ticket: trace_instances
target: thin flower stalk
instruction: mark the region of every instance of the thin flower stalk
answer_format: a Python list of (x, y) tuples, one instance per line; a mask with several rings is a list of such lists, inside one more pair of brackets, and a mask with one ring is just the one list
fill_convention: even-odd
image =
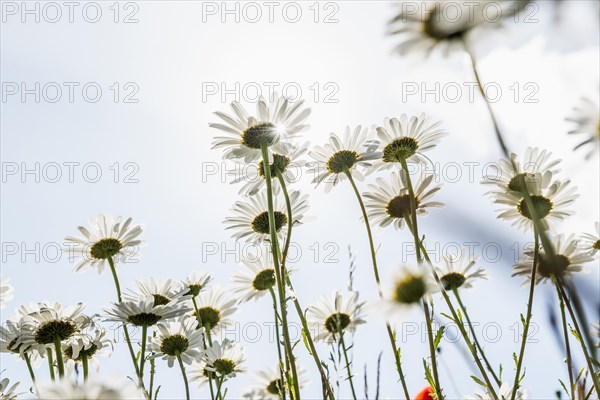
[(84, 382), (87, 382), (88, 378), (89, 370), (89, 365), (87, 357), (84, 353), (82, 356), (82, 366), (83, 372)]
[(141, 350), (140, 356), (139, 377), (138, 375), (139, 381), (139, 386), (142, 387), (144, 383), (143, 381), (145, 361), (146, 357), (145, 355), (146, 351), (147, 335), (147, 331), (148, 327), (145, 323), (142, 327), (142, 331)]
[[(348, 350), (345, 343), (343, 333), (340, 328), (339, 337), (340, 335), (340, 340), (339, 342), (343, 352), (347, 371), (349, 384), (351, 389), (353, 399), (355, 400), (357, 399), (356, 392), (354, 386), (353, 379), (353, 375), (351, 369), (351, 364), (349, 360), (348, 353), (347, 355)], [(338, 326), (342, 326), (339, 323)]]
[(566, 361), (568, 372), (569, 381), (570, 399), (575, 400), (575, 386), (573, 372), (572, 359), (571, 355), (569, 334), (565, 310), (565, 305), (559, 290), (556, 286), (557, 294), (559, 299), (561, 316), (561, 321), (564, 339), (565, 343)]
[(180, 367), (185, 388), (186, 396), (186, 400), (190, 400), (190, 396), (189, 385), (184, 365), (180, 355), (178, 355), (177, 358)]
[[(211, 333), (209, 325), (204, 325), (201, 318), (200, 311), (199, 311), (195, 296), (191, 298), (194, 309), (195, 316), (198, 323), (197, 329), (200, 329), (200, 327), (205, 327), (205, 333), (206, 337), (203, 337), (203, 349), (206, 350), (208, 346), (207, 343), (212, 343)], [(215, 400), (214, 393), (213, 379), (209, 373), (208, 379), (210, 392), (211, 396), (211, 400)]]
[(33, 385), (35, 385), (36, 381), (35, 374), (32, 367), (30, 358), (28, 354), (26, 353), (24, 353), (24, 357), (32, 382)]
[(54, 381), (55, 381), (55, 375), (54, 368), (53, 355), (52, 350), (49, 348), (47, 348), (47, 356), (49, 368), (49, 372), (51, 380)]
[[(269, 290), (272, 299), (274, 312), (275, 333), (277, 338), (276, 342), (276, 346), (277, 350), (279, 363), (278, 364), (280, 372), (280, 378), (283, 382), (285, 377), (285, 373), (284, 362), (281, 349), (280, 336), (279, 327), (280, 319), (277, 307), (277, 300), (275, 292), (272, 287)], [(282, 386), (280, 389), (280, 397), (284, 400), (286, 399), (285, 389)]]

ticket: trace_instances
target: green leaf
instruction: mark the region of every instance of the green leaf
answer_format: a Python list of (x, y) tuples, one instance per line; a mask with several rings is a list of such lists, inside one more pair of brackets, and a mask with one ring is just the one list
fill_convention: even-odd
[(486, 389), (488, 389), (487, 384), (477, 377), (473, 375), (471, 375), (471, 379), (477, 383), (479, 385), (485, 388)]
[(446, 327), (442, 325), (437, 332), (434, 341), (434, 348), (436, 351), (438, 347), (443, 335), (445, 328)]

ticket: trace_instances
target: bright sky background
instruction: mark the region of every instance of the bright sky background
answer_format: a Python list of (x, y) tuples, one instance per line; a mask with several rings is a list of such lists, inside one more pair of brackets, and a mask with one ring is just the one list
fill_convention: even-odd
[[(485, 108), (478, 96), (469, 102), (466, 84), (474, 81), (467, 59), (461, 52), (448, 58), (397, 57), (390, 52), (398, 39), (385, 35), (386, 22), (396, 14), (390, 2), (358, 1), (321, 4), (317, 23), (312, 2), (298, 3), (303, 13), (298, 23), (285, 22), (279, 5), (270, 24), (264, 2), (262, 19), (255, 23), (229, 15), (225, 23), (217, 15), (204, 15), (202, 2), (139, 1), (128, 7), (121, 3), (117, 24), (110, 2), (100, 4), (102, 15), (98, 23), (85, 22), (81, 12), (85, 2), (75, 9), (73, 24), (68, 22), (68, 8), (62, 7), (62, 19), (55, 23), (7, 14), (3, 4), (0, 67), (4, 96), (9, 82), (26, 82), (28, 88), (56, 81), (63, 89), (63, 98), (54, 104), (28, 94), (24, 103), (17, 94), (2, 100), (1, 133), (2, 183), (1, 204), (2, 277), (10, 277), (16, 296), (1, 313), (4, 321), (17, 305), (45, 299), (70, 304), (85, 302), (89, 313), (97, 312), (115, 298), (111, 274), (72, 274), (73, 264), (55, 250), (91, 216), (106, 210), (146, 225), (141, 262), (119, 267), (122, 287), (132, 287), (134, 280), (148, 277), (183, 279), (192, 271), (210, 271), (218, 283), (225, 284), (236, 267), (235, 243), (222, 224), (240, 189), (223, 182), (221, 152), (211, 150), (213, 111), (227, 111), (234, 96), (206, 93), (206, 87), (249, 88), (260, 86), (267, 96), (269, 81), (300, 90), (313, 111), (305, 140), (322, 145), (331, 131), (340, 132), (347, 125), (381, 124), (384, 117), (424, 112), (441, 121), (450, 134), (429, 156), (442, 166), (444, 187), (438, 198), (447, 208), (433, 211), (419, 225), (431, 248), (472, 242), (491, 278), (463, 295), (473, 319), (489, 338), (485, 350), (495, 365), (503, 364), (507, 382), (513, 378), (512, 352), (519, 351), (514, 329), (526, 306), (527, 289), (511, 276), (511, 266), (529, 238), (498, 219), (480, 183), (484, 165), (501, 157)], [(558, 232), (572, 233), (591, 232), (599, 216), (599, 155), (585, 161), (585, 151), (571, 152), (582, 139), (565, 135), (572, 126), (564, 120), (582, 96), (597, 97), (600, 79), (598, 11), (596, 2), (574, 1), (563, 4), (558, 20), (553, 2), (540, 2), (536, 23), (507, 24), (505, 28), (478, 32), (473, 36), (483, 81), (497, 83), (504, 93), (494, 106), (511, 149), (521, 154), (528, 145), (547, 148), (564, 161), (562, 174), (580, 188), (576, 216), (559, 225)], [(312, 222), (294, 230), (299, 254), (293, 263), (295, 288), (304, 308), (317, 301), (320, 296), (347, 287), (349, 245), (356, 256), (355, 286), (365, 300), (377, 300), (365, 233), (350, 186), (345, 182), (328, 194), (310, 184), (310, 177), (304, 176), (294, 187), (310, 194)], [(527, 348), (525, 385), (534, 399), (552, 398), (560, 379), (567, 380), (561, 352), (547, 323), (549, 310), (558, 310), (551, 287), (539, 289), (534, 309), (534, 322), (540, 326)], [(377, 356), (383, 350), (381, 392), (383, 398), (399, 398), (401, 390), (396, 378), (383, 323), (373, 314), (355, 336), (354, 367), (360, 394), (365, 364), (373, 397)], [(266, 327), (273, 315), (268, 298), (240, 306), (238, 337), (246, 348), (251, 371), (273, 366), (277, 358)], [(477, 385), (469, 379), (470, 367), (449, 338), (442, 342), (440, 377), (449, 399), (472, 393)], [(411, 241), (408, 232), (388, 229), (376, 233), (383, 282), (389, 283), (402, 262), (402, 243)], [(415, 394), (425, 385), (421, 359), (428, 354), (423, 330), (400, 343), (410, 391)], [(403, 96), (406, 82), (431, 88), (453, 82), (464, 88), (462, 101)], [(178, 371), (158, 360), (160, 399), (179, 398), (184, 394)], [(133, 374), (125, 347), (121, 344), (110, 358), (102, 360), (101, 375)], [(597, 306), (600, 301), (598, 262), (577, 281), (585, 298)], [(29, 382), (26, 366), (7, 354), (0, 355), (2, 377)], [(297, 354), (312, 378), (305, 398), (321, 396), (314, 364), (300, 343)], [(96, 104), (85, 101), (80, 90), (89, 81), (101, 86), (102, 96)], [(229, 382), (229, 398), (236, 398), (252, 381), (251, 373)], [(21, 175), (23, 168), (34, 169), (36, 162), (47, 175)], [(78, 82), (72, 103), (65, 82)], [(533, 104), (524, 101), (532, 87), (538, 88)], [(137, 87), (136, 103), (122, 102)], [(121, 22), (134, 10), (138, 23)], [(322, 23), (325, 16), (333, 12), (337, 23)], [(53, 184), (56, 163), (63, 177)], [(208, 395), (193, 386), (194, 399)], [(422, 328), (422, 314), (409, 317)], [(256, 323), (263, 327), (262, 336), (256, 342)], [(579, 347), (574, 349), (579, 367), (583, 365)], [(328, 348), (319, 344), (321, 358), (327, 358)], [(114, 103), (115, 82), (119, 83), (119, 101)], [(520, 87), (520, 98), (515, 103), (513, 87)], [(502, 248), (501, 258), (494, 262), (496, 247)], [(69, 182), (69, 164), (74, 166), (73, 182)], [(455, 180), (456, 165), (461, 165), (462, 175)], [(486, 243), (492, 243), (490, 253), (481, 253)], [(15, 175), (4, 174), (16, 165), (19, 169)], [(341, 397), (350, 395), (344, 383)], [(93, 183), (97, 168), (103, 175)], [(474, 165), (471, 179), (467, 165)]]

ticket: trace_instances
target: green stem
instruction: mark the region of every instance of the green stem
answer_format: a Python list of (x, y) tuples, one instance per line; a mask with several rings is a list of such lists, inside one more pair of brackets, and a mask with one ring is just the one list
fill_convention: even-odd
[(223, 376), (221, 376), (216, 378), (217, 384), (217, 391), (216, 398), (217, 400), (221, 400), (221, 388), (225, 377)]
[[(300, 396), (296, 363), (291, 344), (289, 335), (287, 317), (286, 301), (284, 277), (280, 268), (279, 261), (278, 240), (277, 236), (274, 213), (272, 184), (271, 171), (268, 155), (268, 146), (265, 144), (261, 144), (261, 149), (264, 169), (264, 173), (267, 189), (268, 214), (271, 248), (278, 287), (283, 333), (284, 345), (287, 359), (291, 368), (292, 376), (294, 383), (294, 399), (300, 400)], [(288, 225), (294, 222), (288, 221)]]
[(563, 334), (564, 339), (565, 343), (566, 361), (568, 370), (568, 374), (570, 386), (570, 399), (575, 400), (575, 395), (574, 391), (575, 389), (574, 378), (573, 374), (572, 361), (569, 336), (565, 311), (565, 305), (558, 287), (556, 287), (557, 293), (559, 300), (560, 305), (561, 319)]
[(152, 400), (153, 394), (154, 380), (156, 371), (155, 366), (155, 360), (153, 356), (151, 359), (150, 357), (150, 373), (149, 392), (149, 400)]
[[(268, 288), (272, 298), (274, 313), (275, 329), (276, 337), (276, 346), (278, 355), (280, 374), (281, 382), (285, 382), (284, 363), (281, 348), (279, 328), (279, 316), (277, 308), (277, 302), (276, 295), (273, 288)], [(281, 387), (278, 388), (280, 392), (280, 397), (284, 400), (286, 399), (286, 394), (285, 389), (282, 384)]]
[(594, 386), (596, 393), (600, 398), (600, 379), (594, 368), (594, 364), (584, 340), (583, 339), (581, 330), (574, 311), (565, 291), (562, 283), (560, 277), (555, 277), (554, 281), (559, 291), (561, 298), (564, 302), (566, 306), (570, 316), (572, 322), (576, 332), (579, 337), (579, 341), (581, 345), (588, 367)]
[(146, 355), (145, 353), (146, 351), (147, 333), (148, 326), (145, 323), (142, 327), (141, 353), (140, 354), (140, 365), (139, 372), (140, 370), (139, 379), (139, 386), (143, 388), (144, 380), (143, 382), (144, 372), (144, 368)]
[(49, 370), (50, 377), (52, 381), (55, 381), (55, 374), (54, 369), (53, 354), (51, 348), (47, 348), (47, 356), (48, 360)]
[[(362, 197), (349, 170), (346, 170), (345, 173), (349, 180), (358, 201), (366, 227), (370, 248), (373, 271), (380, 299), (383, 298), (383, 293), (381, 285), (377, 263), (376, 254), (370, 223)], [(394, 354), (396, 368), (401, 382), (406, 400), (410, 399), (410, 395), (408, 389), (402, 369), (400, 357), (395, 338), (395, 334), (387, 321), (386, 326), (389, 340)]]
[(64, 364), (62, 352), (62, 348), (61, 341), (59, 337), (55, 337), (54, 341), (54, 345), (56, 356), (57, 364), (59, 375), (61, 379), (64, 377)]
[(532, 316), (532, 311), (536, 281), (539, 253), (539, 236), (537, 233), (537, 229), (534, 228), (534, 256), (532, 268), (532, 273), (530, 279), (530, 287), (528, 301), (527, 311), (519, 356), (517, 362), (516, 372), (513, 384), (513, 390), (511, 396), (511, 400), (515, 400), (516, 395), (520, 382), (520, 373), (522, 366), (530, 323)]
[(343, 333), (340, 329), (339, 335), (340, 333), (340, 344), (342, 348), (346, 364), (346, 366), (348, 377), (353, 399), (356, 400), (357, 398), (353, 382), (351, 368), (348, 355), (347, 354), (347, 349), (344, 340)]
[[(212, 346), (212, 342), (210, 328), (208, 324), (205, 326), (203, 325), (200, 313), (196, 301), (195, 296), (192, 296), (192, 301), (194, 308), (197, 321), (198, 322), (197, 329), (200, 329), (200, 327), (204, 327), (205, 331), (205, 337), (203, 337), (203, 342), (204, 350), (208, 349), (207, 348), (207, 343), (206, 339), (208, 339), (208, 343)], [(214, 388), (212, 379), (209, 374), (208, 378), (211, 397), (214, 400)]]
[(88, 360), (87, 356), (83, 354), (82, 357), (81, 361), (82, 361), (83, 374), (84, 378), (84, 382), (87, 382), (88, 378), (88, 371), (89, 369)]
[(29, 373), (32, 380), (32, 383), (35, 387), (36, 381), (36, 380), (34, 372), (32, 368), (31, 361), (29, 355), (26, 353), (24, 353), (24, 359), (26, 363), (28, 370)]
[(488, 360), (482, 347), (480, 344), (473, 326), (466, 308), (463, 303), (458, 291), (458, 289), (454, 287), (452, 290), (461, 310), (462, 310), (472, 335), (474, 344), (478, 350), (481, 355), (488, 370), (491, 374), (497, 385), (500, 386), (501, 382), (499, 378), (496, 374), (493, 368)]
[(177, 359), (181, 370), (184, 383), (185, 387), (186, 397), (187, 400), (190, 400), (189, 386), (187, 377), (184, 365), (183, 364), (181, 357), (178, 353), (177, 355)]

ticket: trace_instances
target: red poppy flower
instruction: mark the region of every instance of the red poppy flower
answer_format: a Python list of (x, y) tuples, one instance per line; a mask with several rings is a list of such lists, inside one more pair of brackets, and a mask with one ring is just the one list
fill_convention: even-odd
[(434, 391), (429, 385), (428, 387), (424, 388), (420, 393), (419, 392), (415, 398), (415, 400), (433, 400), (435, 392)]

